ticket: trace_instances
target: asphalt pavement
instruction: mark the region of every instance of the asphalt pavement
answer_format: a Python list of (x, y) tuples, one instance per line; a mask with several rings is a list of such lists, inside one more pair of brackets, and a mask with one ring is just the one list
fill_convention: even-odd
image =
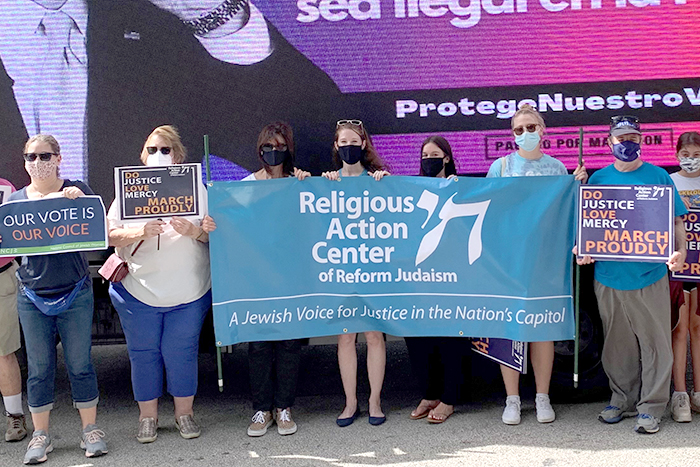
[[(58, 467), (79, 466), (111, 467), (170, 466), (286, 466), (424, 466), (428, 467), (481, 466), (700, 466), (700, 413), (691, 423), (677, 424), (667, 414), (657, 435), (640, 435), (633, 432), (634, 419), (627, 419), (615, 425), (604, 425), (595, 418), (607, 401), (570, 404), (559, 402), (554, 404), (558, 420), (550, 424), (539, 424), (535, 417), (531, 381), (524, 380), (522, 423), (517, 426), (506, 426), (500, 420), (504, 395), (496, 365), (484, 361), (472, 366), (467, 402), (458, 406), (455, 414), (442, 425), (429, 425), (426, 420), (412, 421), (408, 416), (419, 400), (417, 387), (411, 376), (407, 351), (402, 341), (388, 342), (387, 373), (382, 405), (389, 420), (377, 428), (368, 424), (366, 399), (368, 391), (364, 364), (360, 364), (360, 395), (362, 415), (351, 427), (338, 428), (334, 420), (342, 408), (343, 400), (334, 345), (304, 347), (297, 402), (292, 412), (300, 430), (294, 435), (281, 437), (273, 426), (264, 437), (250, 438), (245, 433), (253, 412), (249, 400), (246, 349), (243, 344), (224, 356), (225, 391), (218, 392), (215, 355), (203, 353), (200, 357), (200, 385), (195, 407), (195, 417), (202, 426), (202, 437), (192, 440), (180, 439), (172, 414), (172, 402), (166, 397), (162, 399), (158, 439), (153, 444), (141, 445), (135, 439), (139, 413), (131, 392), (129, 363), (125, 345), (94, 347), (93, 351), (101, 392), (97, 423), (107, 433), (109, 455), (87, 460), (78, 446), (80, 428), (78, 413), (71, 407), (70, 393), (64, 366), (59, 362), (56, 407), (52, 413), (51, 432), (55, 449), (45, 465)], [(0, 466), (20, 465), (27, 443), (0, 443)], [(365, 357), (363, 345), (359, 349), (360, 359)]]

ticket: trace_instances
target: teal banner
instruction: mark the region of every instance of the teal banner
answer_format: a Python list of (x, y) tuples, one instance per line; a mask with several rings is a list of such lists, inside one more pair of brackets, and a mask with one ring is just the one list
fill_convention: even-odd
[(577, 184), (572, 177), (470, 178), (387, 177), (378, 181), (370, 177), (347, 177), (335, 182), (320, 178), (240, 182), (214, 182), (209, 189), (209, 211), (219, 227), (210, 235), (210, 248), (216, 337), (218, 346), (247, 342), (322, 336), (375, 330), (398, 336), (463, 336), (501, 338), (523, 341), (572, 340), (574, 333), (571, 274), (574, 237), (574, 210)]

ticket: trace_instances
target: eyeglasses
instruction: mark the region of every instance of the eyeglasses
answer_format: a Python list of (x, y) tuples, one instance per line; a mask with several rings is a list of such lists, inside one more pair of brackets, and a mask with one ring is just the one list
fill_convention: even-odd
[(156, 153), (157, 153), (159, 149), (163, 155), (167, 155), (171, 152), (171, 148), (169, 147), (163, 147), (159, 148), (154, 146), (150, 147), (146, 147), (148, 154), (152, 155)]
[(513, 131), (515, 135), (522, 135), (525, 130), (529, 133), (533, 133), (537, 130), (538, 124), (528, 124), (528, 125), (516, 127), (517, 128), (513, 128)]
[(55, 155), (59, 155), (56, 153), (45, 152), (43, 153), (24, 153), (23, 156), (25, 161), (31, 162), (36, 161), (37, 157), (42, 161), (49, 161)]
[(288, 149), (286, 144), (285, 144), (274, 146), (270, 144), (266, 144), (260, 147), (263, 152), (270, 152), (274, 150), (282, 151), (286, 151)]
[(622, 122), (628, 122), (637, 125), (639, 124), (639, 120), (637, 117), (628, 115), (621, 115), (619, 116), (615, 116), (611, 117), (611, 121), (612, 125), (616, 125)]
[(357, 126), (362, 127), (363, 127), (363, 122), (360, 120), (338, 120), (336, 124), (336, 128), (340, 127), (342, 125), (348, 124)]

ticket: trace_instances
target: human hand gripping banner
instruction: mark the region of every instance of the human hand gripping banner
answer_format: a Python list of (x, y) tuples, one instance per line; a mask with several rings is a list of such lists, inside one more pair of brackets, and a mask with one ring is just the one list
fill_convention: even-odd
[(395, 336), (468, 336), (505, 338), (522, 341), (567, 340), (574, 336), (570, 252), (574, 242), (574, 208), (577, 182), (570, 176), (481, 179), (461, 177), (449, 180), (424, 177), (387, 177), (377, 181), (370, 177), (345, 177), (336, 182), (320, 178), (240, 182), (214, 182), (209, 191), (209, 211), (219, 227), (210, 235), (210, 247), (216, 340), (219, 347), (240, 342), (291, 339), (378, 330)]

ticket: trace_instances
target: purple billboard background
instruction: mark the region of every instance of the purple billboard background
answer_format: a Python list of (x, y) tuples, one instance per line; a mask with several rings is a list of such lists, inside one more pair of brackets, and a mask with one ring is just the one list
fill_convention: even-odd
[[(460, 18), (447, 9), (442, 16), (428, 17), (423, 11), (429, 11), (426, 0), (380, 0), (359, 2), (355, 0), (282, 2), (263, 0), (254, 3), (292, 44), (331, 76), (343, 92), (358, 92), (525, 85), (532, 84), (644, 80), (700, 76), (700, 62), (694, 58), (700, 38), (700, 2), (696, 0), (659, 0), (659, 5), (634, 6), (648, 3), (644, 0), (574, 0), (570, 1), (526, 0), (481, 1), (480, 16), (476, 25), (464, 28), (454, 26), (451, 21)], [(379, 7), (381, 18), (358, 20), (348, 15), (340, 21), (328, 21), (321, 16), (313, 22), (300, 22), (296, 17), (313, 18), (308, 12), (331, 3), (338, 6), (359, 4), (360, 11), (368, 12), (371, 4)], [(408, 7), (407, 3), (424, 4), (417, 17), (395, 18), (396, 4)], [(514, 13), (490, 14), (485, 10), (488, 3), (513, 4)], [(434, 4), (462, 4), (464, 13), (479, 0), (432, 2)], [(562, 11), (548, 11), (543, 4), (557, 5)], [(437, 6), (433, 6), (436, 16), (442, 10)], [(342, 8), (330, 13), (342, 15)], [(522, 5), (527, 5), (527, 11), (522, 13)], [(571, 9), (578, 2), (579, 10)], [(591, 8), (598, 2), (601, 8)]]

